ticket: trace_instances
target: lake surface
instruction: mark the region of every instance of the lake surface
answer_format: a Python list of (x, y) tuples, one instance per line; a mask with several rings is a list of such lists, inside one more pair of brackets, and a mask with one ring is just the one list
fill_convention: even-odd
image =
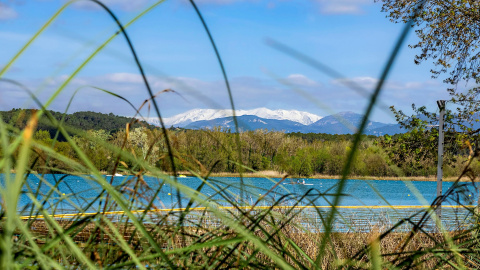
[[(436, 182), (416, 181), (410, 181), (406, 182), (389, 180), (347, 180), (340, 205), (349, 205), (356, 206), (365, 205), (369, 206), (386, 205), (422, 205), (429, 204), (436, 198)], [(334, 179), (304, 179), (307, 185), (290, 184), (295, 183), (297, 179), (287, 179), (267, 194), (269, 199), (278, 199), (281, 195), (290, 194), (296, 198), (310, 191), (310, 198), (318, 197), (318, 194), (325, 194), (321, 197), (312, 202), (316, 205), (329, 205), (328, 201), (332, 201), (337, 188), (338, 180)], [(57, 175), (45, 175), (44, 179), (53, 186), (57, 183), (58, 191), (67, 195), (76, 194), (79, 200), (88, 200), (96, 197), (101, 189), (100, 185), (91, 180), (78, 176)], [(281, 179), (249, 178), (243, 178), (245, 197), (252, 200), (266, 193)], [(144, 177), (145, 183), (153, 189), (163, 186), (156, 198), (168, 208), (176, 205), (176, 191), (161, 179), (152, 177)], [(232, 194), (231, 199), (240, 194), (240, 178), (232, 177), (215, 177), (208, 182), (219, 189), (226, 187)], [(473, 204), (477, 201), (478, 195), (477, 191), (471, 183), (459, 183), (463, 186), (461, 190), (465, 196), (460, 198), (463, 204)], [(179, 183), (195, 189), (203, 182), (199, 179), (194, 177), (178, 178)], [(41, 182), (38, 177), (31, 175), (27, 183), (33, 193)], [(113, 186), (119, 186), (133, 178), (126, 176), (121, 177), (114, 177)], [(205, 184), (201, 192), (211, 197), (217, 190)], [(39, 192), (44, 195), (51, 191), (51, 187), (43, 183)], [(452, 182), (443, 182), (443, 194), (452, 186)], [(27, 196), (23, 195), (20, 206), (30, 202)], [(217, 195), (212, 198), (223, 202), (221, 197)], [(456, 204), (449, 199), (450, 204)], [(22, 189), (27, 192), (29, 188)], [(106, 177), (109, 182), (110, 177)], [(133, 188), (133, 184), (128, 185)], [(3, 183), (3, 175), (1, 178)]]
[[(308, 206), (329, 206), (334, 199), (334, 194), (337, 190), (338, 180), (334, 179), (303, 179), (307, 185), (294, 184), (298, 179), (287, 179), (274, 188), (275, 184), (282, 179), (244, 178), (242, 187), (240, 178), (230, 177), (213, 177), (202, 189), (202, 193), (210, 200), (224, 206), (230, 206), (232, 201), (238, 201), (243, 191), (244, 202), (251, 205), (261, 196), (267, 194), (265, 199), (258, 205), (268, 205), (272, 202), (284, 198), (281, 205), (292, 205), (301, 199), (299, 205)], [(404, 213), (412, 213), (419, 210), (413, 209), (409, 212), (405, 210), (372, 209), (368, 206), (417, 206), (431, 204), (436, 196), (436, 182), (409, 181), (355, 180), (347, 180), (341, 200), (340, 206), (361, 206), (355, 209), (339, 209), (345, 215), (355, 215), (367, 222), (371, 218), (366, 213), (375, 216), (394, 216), (398, 219), (403, 217)], [(45, 207), (51, 212), (60, 213), (76, 212), (76, 208), (80, 207), (90, 212), (98, 211), (100, 203), (104, 200), (98, 198), (102, 189), (100, 185), (86, 177), (63, 175), (44, 175), (44, 182), (34, 175), (30, 175), (23, 189), (18, 208), (22, 214), (28, 213), (27, 206), (31, 206), (32, 202), (27, 194), (34, 194), (40, 202), (47, 195), (49, 200), (43, 202)], [(145, 199), (150, 198), (158, 191), (154, 204), (159, 208), (169, 208), (187, 205), (189, 199), (181, 195), (181, 205), (179, 204), (176, 190), (167, 184), (164, 180), (152, 177), (144, 177), (143, 186), (150, 187), (139, 192)], [(459, 183), (461, 184), (443, 205), (475, 205), (478, 199), (478, 191), (472, 183)], [(114, 177), (112, 184), (119, 190), (128, 194), (134, 187), (133, 178), (126, 176)], [(444, 208), (444, 215), (455, 221), (457, 226), (468, 213), (462, 209), (454, 208), (450, 209)], [(193, 177), (178, 178), (179, 183), (196, 190), (203, 183), (200, 179)], [(443, 182), (443, 193), (447, 192), (452, 186), (453, 182)], [(5, 183), (4, 175), (0, 175), (0, 182)], [(218, 190), (224, 190), (223, 196), (218, 194)], [(51, 191), (56, 185), (56, 191)]]

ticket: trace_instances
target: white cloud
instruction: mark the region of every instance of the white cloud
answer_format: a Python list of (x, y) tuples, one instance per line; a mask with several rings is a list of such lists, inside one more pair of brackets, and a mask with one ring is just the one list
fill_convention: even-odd
[[(48, 78), (45, 81), (48, 85), (53, 86), (57, 86), (63, 83), (68, 79), (71, 77), (68, 75), (60, 75), (60, 76)], [(88, 85), (88, 83), (87, 81), (77, 77), (70, 81), (70, 84), (73, 84), (81, 86), (82, 85)]]
[[(361, 112), (369, 102), (368, 95), (358, 96), (339, 80), (334, 80), (329, 83), (320, 84), (301, 74), (292, 74), (283, 79), (297, 81), (291, 84), (302, 84), (304, 91), (307, 95), (300, 94), (289, 87), (270, 80), (251, 77), (237, 77), (230, 80), (235, 105), (237, 109), (247, 109), (264, 107), (272, 109), (293, 109), (312, 112), (320, 114), (329, 114), (333, 112), (348, 111)], [(64, 111), (75, 90), (80, 89), (73, 101), (69, 112), (87, 110), (120, 115), (132, 116), (135, 112), (125, 101), (96, 89), (84, 86), (94, 86), (111, 91), (125, 98), (138, 107), (149, 97), (142, 79), (138, 73), (112, 73), (96, 76), (75, 78), (53, 103), (49, 109), (57, 111)], [(222, 80), (211, 81), (188, 77), (169, 77), (147, 76), (154, 94), (166, 89), (171, 89), (175, 92), (162, 92), (156, 99), (164, 117), (169, 116), (197, 108), (228, 108), (230, 103), (225, 84)], [(428, 100), (440, 99), (439, 95), (440, 83), (433, 81), (388, 81), (377, 105), (387, 108), (391, 105), (404, 109), (409, 107), (411, 103), (423, 104)], [(7, 110), (14, 107), (22, 107), (33, 103), (25, 92), (17, 87), (3, 83), (0, 87), (0, 91), (3, 95), (0, 101), (0, 110)], [(37, 95), (42, 102), (48, 100), (52, 94), (67, 77), (63, 75), (52, 79), (45, 85), (45, 81), (35, 80), (22, 82)], [(364, 76), (350, 79), (370, 91), (376, 84), (378, 80), (372, 77)], [(319, 111), (319, 108), (331, 108), (327, 111)], [(143, 116), (148, 116), (147, 111), (142, 111)], [(385, 115), (385, 109), (380, 112)], [(36, 89), (43, 89), (39, 93)]]
[[(111, 91), (125, 98), (138, 107), (149, 97), (140, 75), (133, 73), (113, 73), (97, 76), (75, 78), (56, 99), (49, 108), (56, 111), (63, 111), (75, 91), (79, 90), (72, 103), (70, 111), (83, 111), (87, 110), (107, 113), (112, 112), (119, 115), (133, 115), (134, 111), (125, 101), (94, 88), (84, 86), (94, 86)], [(169, 77), (147, 76), (154, 93), (161, 92), (166, 89), (171, 89), (175, 92), (161, 93), (156, 99), (162, 111), (165, 116), (172, 115), (196, 108), (228, 108), (230, 103), (225, 84), (222, 80), (209, 81), (188, 77)], [(272, 81), (250, 77), (237, 77), (230, 80), (231, 87), (235, 104), (239, 109), (265, 107), (276, 109), (289, 109), (306, 110), (309, 106), (314, 107), (301, 96), (287, 87), (278, 84)], [(42, 80), (33, 80), (24, 82), (37, 96), (42, 102), (46, 102), (57, 88), (68, 77), (63, 75), (50, 79), (47, 83)], [(14, 107), (22, 107), (26, 104), (32, 103), (22, 90), (7, 85), (15, 93), (21, 94), (22, 98), (13, 98), (13, 94), (9, 94), (9, 99), (0, 101), (0, 109), (4, 110)], [(297, 76), (292, 78), (302, 79), (308, 81), (307, 77)], [(0, 85), (0, 90), (5, 91), (6, 85)], [(40, 88), (44, 90), (40, 92), (36, 90)], [(146, 110), (142, 114), (147, 115)]]
[(314, 0), (319, 4), (320, 8), (320, 12), (326, 14), (363, 14), (364, 12), (363, 7), (370, 4), (374, 1), (368, 0)]
[(143, 79), (141, 75), (140, 74), (124, 73), (113, 73), (111, 74), (106, 74), (104, 77), (105, 80), (115, 83), (142, 83), (143, 81)]
[[(312, 2), (316, 3), (319, 7), (320, 12), (324, 14), (364, 14), (364, 7), (371, 4), (374, 0), (313, 0)], [(112, 8), (118, 8), (125, 11), (133, 11), (138, 10), (146, 6), (152, 0), (103, 0), (103, 3)], [(263, 2), (260, 0), (195, 0), (195, 4), (223, 5), (227, 5), (244, 2), (255, 3)], [(74, 6), (81, 9), (96, 10), (100, 8), (98, 5), (88, 1), (79, 1), (74, 4)], [(281, 2), (270, 1), (265, 3), (269, 9), (274, 8)], [(180, 3), (189, 5), (188, 0), (182, 0)], [(282, 0), (286, 2), (290, 0)]]
[(7, 4), (0, 3), (0, 21), (3, 20), (8, 20), (17, 18), (18, 15), (16, 11), (12, 8), (6, 5)]
[(301, 86), (316, 86), (319, 84), (315, 81), (310, 79), (304, 75), (300, 74), (292, 74), (287, 77), (287, 80), (291, 83)]
[(378, 81), (378, 79), (372, 77), (364, 76), (364, 77), (344, 78), (340, 79), (336, 79), (332, 81), (331, 80), (332, 85), (346, 87), (344, 86), (355, 84), (353, 85), (359, 86), (367, 90), (370, 90), (374, 88)]
[[(398, 81), (387, 81), (384, 85), (384, 89), (388, 91), (389, 90), (419, 90), (429, 88), (436, 88), (440, 87), (440, 82), (433, 80), (430, 80), (421, 82), (413, 81), (402, 82)], [(376, 86), (379, 80), (375, 78), (366, 76), (360, 76), (362, 77), (357, 77), (340, 79), (332, 80), (331, 83), (333, 86), (346, 87), (352, 84), (359, 86), (368, 91), (373, 90)]]

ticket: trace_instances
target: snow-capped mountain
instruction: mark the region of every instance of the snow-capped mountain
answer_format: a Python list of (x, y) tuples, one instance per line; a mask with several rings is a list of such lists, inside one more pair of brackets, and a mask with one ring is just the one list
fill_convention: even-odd
[[(291, 110), (271, 110), (262, 108), (251, 110), (237, 110), (238, 129), (242, 131), (261, 129), (265, 129), (273, 131), (310, 133), (343, 134), (351, 134), (355, 133), (362, 120), (363, 115), (351, 112), (342, 112), (332, 115), (321, 117), (310, 113)], [(178, 127), (183, 127), (187, 129), (212, 129), (216, 126), (226, 130), (234, 130), (235, 126), (229, 110), (210, 110), (197, 109), (169, 118), (165, 118), (164, 122), (167, 127), (173, 126)], [(363, 134), (378, 136), (388, 134), (392, 135), (406, 132), (400, 128), (398, 124), (387, 124), (369, 120)], [(150, 119), (150, 123), (158, 125), (158, 118)]]
[[(256, 108), (258, 109), (246, 110), (236, 110), (236, 116), (251, 115), (265, 119), (280, 120), (287, 120), (299, 123), (305, 125), (311, 124), (321, 119), (322, 117), (311, 113), (294, 110), (272, 110), (265, 108)], [(204, 121), (228, 117), (232, 116), (232, 110), (226, 109), (194, 109), (172, 117), (162, 119), (166, 126), (184, 127), (193, 122)], [(146, 121), (155, 125), (159, 125), (159, 122), (157, 118), (150, 118)]]
[[(282, 120), (259, 118), (261, 117), (250, 115), (242, 115), (237, 118), (238, 126), (239, 130), (242, 131), (261, 129), (281, 131), (288, 133), (293, 132), (302, 132), (306, 126), (300, 123), (288, 120)], [(191, 129), (212, 129), (216, 127), (220, 127), (223, 129), (229, 129), (233, 131), (235, 130), (235, 125), (231, 117), (226, 117), (224, 118), (220, 118), (209, 120), (203, 120), (195, 122), (189, 124), (184, 128)]]
[[(336, 114), (327, 116), (314, 123), (307, 125), (288, 120), (266, 119), (251, 115), (245, 115), (237, 117), (239, 130), (243, 131), (261, 129), (266, 129), (272, 131), (280, 131), (288, 133), (292, 132), (309, 133), (344, 134), (351, 134), (355, 133), (364, 115), (362, 115), (351, 112), (343, 112)], [(219, 127), (223, 129), (235, 130), (235, 126), (231, 117), (225, 117), (209, 120), (203, 120), (190, 123), (184, 128), (191, 129), (212, 129), (215, 127)], [(387, 134), (391, 135), (405, 132), (405, 130), (400, 129), (398, 124), (388, 124), (372, 121), (368, 121), (364, 134), (379, 136)]]

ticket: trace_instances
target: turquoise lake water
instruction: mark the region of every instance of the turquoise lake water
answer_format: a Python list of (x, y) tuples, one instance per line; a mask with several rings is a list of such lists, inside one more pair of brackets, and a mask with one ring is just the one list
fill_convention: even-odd
[[(364, 223), (370, 221), (373, 217), (386, 216), (393, 217), (397, 220), (418, 211), (414, 209), (409, 212), (405, 210), (400, 211), (383, 209), (379, 210), (371, 209), (367, 206), (405, 205), (418, 206), (432, 203), (436, 196), (436, 182), (409, 181), (355, 180), (348, 180), (345, 187), (340, 205), (345, 206), (365, 206), (360, 209), (351, 210), (347, 209), (340, 209), (341, 213), (351, 216), (355, 216)], [(307, 205), (328, 206), (333, 200), (337, 189), (338, 179), (304, 179), (307, 185), (290, 184), (295, 183), (298, 179), (287, 179), (272, 190), (278, 179), (252, 178), (243, 178), (243, 187), (244, 201), (248, 204), (252, 204), (262, 195), (270, 191), (259, 205), (267, 205), (282, 198), (282, 205), (292, 205), (302, 198), (300, 205)], [(44, 176), (45, 180), (52, 186), (57, 186), (58, 192), (54, 192), (48, 201), (44, 202), (44, 207), (53, 212), (54, 207), (56, 213), (67, 213), (76, 212), (75, 207), (80, 207), (90, 212), (98, 211), (100, 200), (95, 199), (102, 189), (99, 184), (84, 177), (57, 174)], [(202, 188), (202, 193), (220, 205), (229, 206), (229, 200), (238, 202), (241, 191), (240, 179), (233, 177), (215, 177), (207, 182), (212, 186), (206, 185)], [(161, 179), (150, 177), (144, 177), (145, 184), (151, 188), (140, 193), (146, 198), (151, 197), (155, 190), (161, 188), (156, 197), (155, 204), (157, 208), (169, 208), (183, 206), (188, 202), (188, 198), (182, 197), (180, 206), (176, 191)], [(448, 198), (444, 205), (475, 205), (478, 199), (478, 191), (472, 183), (461, 183)], [(25, 193), (36, 194), (40, 201), (53, 189), (35, 176), (30, 175), (23, 190)], [(469, 212), (462, 209), (450, 209), (444, 208), (444, 216), (454, 221), (456, 226), (464, 221)], [(133, 188), (132, 176), (114, 177), (113, 185), (124, 191)], [(178, 178), (179, 183), (195, 189), (203, 182), (199, 179), (194, 177)], [(22, 194), (19, 202), (18, 209), (23, 214), (28, 212), (28, 208), (32, 202), (26, 194)], [(452, 182), (443, 182), (443, 193), (447, 192), (452, 186)], [(227, 190), (227, 194), (223, 197), (215, 193), (220, 189)], [(1, 175), (0, 180), (4, 183), (4, 175)]]
[[(436, 182), (414, 181), (405, 182), (401, 181), (363, 180), (348, 180), (343, 193), (341, 205), (388, 205), (420, 205), (429, 204), (436, 198)], [(333, 200), (333, 195), (336, 191), (338, 180), (334, 179), (305, 179), (305, 183), (310, 185), (289, 184), (295, 183), (297, 179), (287, 179), (279, 185), (266, 196), (271, 199), (277, 199), (284, 194), (291, 194), (295, 199), (309, 191), (311, 195), (306, 197), (314, 198), (319, 194), (325, 194), (322, 198), (314, 201), (314, 205), (328, 205), (328, 200)], [(59, 193), (74, 194), (87, 202), (98, 195), (101, 187), (92, 181), (79, 176), (57, 175), (45, 175), (44, 178), (53, 186), (57, 181)], [(256, 199), (260, 194), (264, 194), (269, 190), (281, 179), (249, 178), (243, 178), (246, 199)], [(144, 177), (145, 183), (155, 190), (163, 183), (163, 187), (157, 197), (167, 208), (176, 204), (176, 191), (162, 182), (164, 180), (151, 177)], [(240, 193), (240, 179), (233, 177), (216, 177), (208, 182), (220, 188), (227, 187), (232, 194), (232, 199)], [(478, 194), (472, 183), (464, 183), (457, 190), (466, 195), (459, 198), (463, 204), (472, 204), (477, 201)], [(195, 189), (201, 184), (201, 180), (194, 177), (178, 178), (179, 183)], [(28, 180), (28, 184), (33, 191), (38, 187), (39, 179), (32, 174)], [(113, 185), (118, 186), (132, 178), (127, 176), (114, 177)], [(201, 190), (205, 195), (215, 195), (215, 190), (207, 185)], [(41, 194), (45, 194), (52, 189), (43, 183), (40, 189)], [(452, 186), (452, 182), (443, 182), (443, 189), (444, 194)], [(21, 200), (21, 205), (27, 204), (30, 200), (24, 195)], [(453, 200), (447, 200), (451, 204), (456, 204)], [(222, 201), (219, 196), (213, 198)], [(456, 195), (451, 197), (456, 200)], [(24, 187), (24, 191), (29, 190)]]

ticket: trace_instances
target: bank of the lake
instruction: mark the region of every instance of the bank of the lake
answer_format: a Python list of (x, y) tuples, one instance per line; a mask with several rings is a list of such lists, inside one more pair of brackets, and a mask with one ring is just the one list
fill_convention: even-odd
[[(243, 173), (219, 172), (214, 172), (209, 174), (210, 177), (240, 177), (240, 176), (248, 178), (278, 178), (282, 179), (286, 176), (287, 178), (300, 179), (341, 179), (341, 175), (316, 174), (308, 177), (302, 176), (288, 175), (287, 173), (283, 172), (268, 170), (269, 171), (247, 172)], [(437, 181), (437, 177), (433, 175), (427, 177), (425, 176), (412, 176), (404, 177), (382, 176), (366, 176), (350, 175), (347, 179), (356, 180), (374, 180), (397, 181), (421, 181), (432, 182)], [(176, 173), (179, 175), (193, 177), (197, 176), (188, 171), (180, 171)], [(458, 177), (444, 177), (441, 179), (445, 182), (454, 182), (458, 180)], [(460, 182), (472, 182), (472, 179), (466, 176), (465, 176), (460, 179)], [(105, 171), (101, 171), (100, 173), (109, 177), (111, 174)], [(473, 181), (476, 182), (480, 182), (480, 179), (475, 178)], [(11, 173), (16, 173), (16, 170), (10, 170)], [(149, 176), (148, 171), (145, 175)], [(117, 171), (118, 174), (123, 172)], [(32, 171), (36, 174), (38, 172)], [(74, 175), (79, 175), (78, 173)]]
[[(282, 178), (286, 176), (289, 178), (296, 178), (315, 179), (340, 179), (342, 176), (338, 175), (316, 174), (309, 177), (289, 175), (287, 173), (283, 172), (268, 170), (269, 171), (247, 172), (242, 174), (243, 177), (254, 178), (261, 178), (265, 177), (272, 178)], [(348, 177), (348, 179), (367, 180), (391, 180), (424, 181), (437, 181), (437, 177), (433, 175), (427, 177), (423, 176), (394, 177), (390, 176), (360, 176), (352, 175)], [(240, 173), (220, 172), (215, 173), (211, 173), (210, 176), (215, 177), (240, 177)], [(454, 182), (458, 180), (458, 177), (443, 177), (443, 181), (448, 182)], [(461, 182), (471, 182), (472, 180), (468, 177), (465, 176), (460, 179)], [(186, 171), (179, 172), (180, 175), (193, 176), (190, 172)], [(478, 178), (473, 181), (477, 182)]]

